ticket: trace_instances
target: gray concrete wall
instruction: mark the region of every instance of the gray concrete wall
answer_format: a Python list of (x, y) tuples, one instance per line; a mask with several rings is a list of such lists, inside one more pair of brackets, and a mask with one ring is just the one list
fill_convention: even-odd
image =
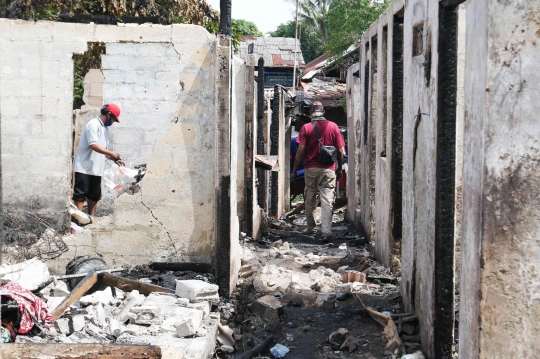
[(3, 182), (7, 207), (26, 208), (57, 220), (57, 228), (64, 228), (69, 219), (67, 213), (71, 175), (71, 148), (73, 81), (72, 53), (84, 53), (88, 42), (107, 42), (107, 55), (103, 57), (104, 87), (104, 102), (116, 102), (122, 109), (121, 123), (112, 128), (111, 147), (130, 162), (147, 162), (149, 170), (141, 183), (142, 191), (134, 196), (123, 195), (116, 200), (114, 215), (94, 224), (90, 235), (67, 241), (71, 251), (56, 261), (58, 268), (75, 255), (100, 252), (111, 265), (139, 264), (163, 260), (195, 261), (212, 262), (215, 254), (215, 175), (216, 165), (215, 128), (216, 38), (200, 27), (188, 25), (159, 26), (155, 25), (111, 26), (1, 20), (0, 25), (0, 52), (13, 54), (0, 59), (0, 85), (2, 89), (1, 100), (0, 115), (13, 121), (2, 121), (2, 158), (5, 164)]
[(236, 99), (232, 105), (233, 118), (235, 118), (238, 128), (243, 130), (237, 131), (236, 144), (239, 149), (237, 152), (237, 163), (242, 165), (237, 166), (237, 172), (236, 189), (238, 206), (237, 207), (237, 214), (242, 228), (245, 224), (245, 201), (244, 197), (245, 181), (245, 167), (246, 157), (244, 148), (246, 143), (245, 134), (245, 115), (246, 111), (245, 107), (246, 83), (246, 66), (243, 60), (237, 57), (234, 57), (233, 66), (233, 91), (236, 95)]
[[(360, 212), (360, 173), (361, 135), (361, 124), (360, 120), (361, 112), (360, 102), (361, 82), (359, 77), (360, 73), (360, 64), (355, 64), (348, 69), (347, 74), (347, 109), (348, 145), (347, 150), (348, 158), (347, 191), (348, 200), (347, 209), (347, 219), (353, 223), (356, 223)], [(353, 75), (358, 72), (358, 76)]]
[(392, 53), (389, 48), (392, 39), (391, 34), (393, 16), (385, 13), (377, 24), (378, 41), (377, 58), (378, 67), (376, 88), (378, 100), (375, 129), (376, 139), (375, 163), (376, 167), (375, 208), (375, 254), (384, 265), (392, 268), (392, 249), (393, 245), (392, 228), (392, 148), (392, 120), (391, 116), (392, 112), (391, 102), (392, 78), (391, 74), (392, 64)]
[(540, 123), (537, 118), (540, 95), (536, 87), (540, 80), (537, 64), (540, 53), (537, 43), (540, 30), (540, 19), (538, 3), (524, 0), (509, 2), (481, 0), (470, 2), (467, 7), (467, 34), (465, 76), (465, 121), (464, 133), (462, 264), (460, 320), (460, 337), (468, 340), (460, 340), (459, 358), (534, 358), (540, 354), (540, 301), (538, 295), (540, 272), (540, 224), (539, 198), (540, 184)]

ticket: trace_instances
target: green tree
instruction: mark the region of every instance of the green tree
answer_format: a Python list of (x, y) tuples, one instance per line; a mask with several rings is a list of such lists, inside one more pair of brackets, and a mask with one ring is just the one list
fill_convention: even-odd
[(333, 54), (342, 54), (352, 45), (358, 43), (363, 32), (367, 30), (371, 24), (377, 20), (380, 15), (387, 7), (390, 1), (379, 2), (370, 0), (333, 0), (332, 5), (326, 16), (326, 22), (329, 40), (325, 47), (325, 49)]
[[(323, 54), (324, 50), (324, 47), (319, 30), (312, 26), (306, 25), (304, 21), (299, 21), (299, 34), (300, 46), (304, 59), (305, 63), (309, 63), (309, 62)], [(273, 37), (282, 37), (295, 38), (295, 21), (290, 21), (279, 25), (275, 31), (268, 33)]]
[(236, 26), (237, 27), (237, 31), (241, 36), (250, 35), (261, 37), (263, 36), (263, 34), (258, 28), (256, 24), (250, 21), (245, 20), (241, 19), (232, 19), (232, 27)]
[[(317, 29), (324, 45), (328, 45), (328, 33), (326, 17), (328, 12), (330, 9), (334, 0), (298, 0), (299, 12), (299, 20), (301, 20), (304, 25), (313, 27)], [(296, 3), (296, 0), (288, 0), (293, 3)]]

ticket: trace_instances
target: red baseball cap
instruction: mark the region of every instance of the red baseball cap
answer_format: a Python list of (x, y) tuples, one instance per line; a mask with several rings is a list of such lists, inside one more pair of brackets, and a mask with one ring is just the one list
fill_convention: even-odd
[(120, 115), (121, 111), (119, 106), (113, 103), (112, 103), (105, 105), (105, 109), (113, 114), (116, 118), (119, 123), (120, 121)]

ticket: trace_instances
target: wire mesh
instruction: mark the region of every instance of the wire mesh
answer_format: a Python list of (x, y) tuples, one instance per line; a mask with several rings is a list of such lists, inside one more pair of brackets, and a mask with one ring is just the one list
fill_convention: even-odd
[(56, 258), (68, 250), (67, 245), (57, 233), (44, 219), (39, 217), (36, 213), (28, 211), (14, 210), (3, 210), (5, 241), (2, 250), (7, 262), (15, 263), (27, 260), (36, 257), (43, 260), (48, 260)]

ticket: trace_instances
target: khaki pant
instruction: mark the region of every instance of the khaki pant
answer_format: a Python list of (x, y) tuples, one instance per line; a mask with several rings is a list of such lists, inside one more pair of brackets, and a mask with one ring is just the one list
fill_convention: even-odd
[(332, 214), (332, 208), (334, 200), (334, 192), (336, 180), (336, 173), (332, 170), (317, 168), (305, 168), (305, 190), (304, 194), (305, 200), (305, 210), (307, 222), (307, 229), (309, 233), (315, 234), (317, 230), (314, 216), (314, 212), (317, 206), (316, 199), (317, 190), (319, 189), (320, 193), (322, 216), (321, 221), (321, 230), (323, 236), (331, 236)]

